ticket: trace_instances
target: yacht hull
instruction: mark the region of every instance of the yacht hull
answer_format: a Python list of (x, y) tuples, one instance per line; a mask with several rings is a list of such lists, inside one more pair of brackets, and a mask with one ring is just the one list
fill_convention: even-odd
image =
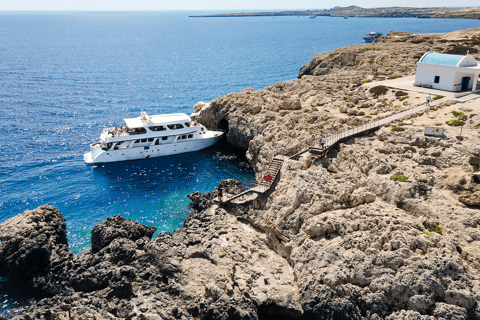
[(218, 142), (222, 135), (220, 133), (219, 135), (190, 141), (180, 141), (162, 145), (153, 145), (149, 146), (114, 150), (103, 151), (92, 158), (92, 153), (90, 152), (84, 154), (84, 161), (88, 164), (93, 164), (117, 162), (133, 160), (138, 160), (172, 155), (196, 151), (204, 149), (213, 145)]

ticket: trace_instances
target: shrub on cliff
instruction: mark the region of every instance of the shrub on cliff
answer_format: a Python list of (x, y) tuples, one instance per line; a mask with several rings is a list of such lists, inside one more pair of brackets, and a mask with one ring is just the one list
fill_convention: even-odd
[(368, 91), (376, 96), (383, 95), (388, 91), (388, 88), (382, 85), (377, 86), (373, 87)]
[(396, 97), (407, 96), (409, 95), (405, 92), (403, 91), (397, 91), (395, 94)]
[(452, 114), (460, 120), (460, 118), (465, 117), (467, 116), (461, 112), (453, 110), (454, 111), (451, 111)]
[(405, 128), (396, 126), (392, 127), (391, 131), (405, 131)]
[(443, 226), (436, 224), (435, 225), (429, 228), (428, 230), (431, 232), (435, 232), (439, 234), (443, 234)]
[(414, 147), (413, 146), (420, 148), (425, 149), (428, 147), (424, 145), (421, 145), (423, 144), (416, 142), (412, 142), (414, 143), (410, 143), (410, 146)]
[(407, 177), (406, 177), (402, 175), (392, 175), (390, 178), (390, 180), (404, 182), (409, 182)]
[(480, 157), (474, 156), (470, 156), (469, 161), (469, 163), (473, 166), (474, 172), (476, 172), (480, 171)]
[(463, 125), (463, 122), (459, 120), (455, 119), (456, 120), (452, 120), (446, 121), (446, 124), (450, 126), (459, 126)]

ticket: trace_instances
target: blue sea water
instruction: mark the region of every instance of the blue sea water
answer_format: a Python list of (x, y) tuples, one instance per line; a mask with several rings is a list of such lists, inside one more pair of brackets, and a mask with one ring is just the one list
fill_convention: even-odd
[[(386, 34), (390, 31), (441, 32), (480, 27), (480, 20), (357, 18), (258, 17), (234, 18), (188, 18), (193, 14), (205, 14), (205, 12), (0, 12), (0, 164), (0, 222), (43, 204), (51, 204), (59, 208), (67, 221), (69, 244), (74, 252), (80, 252), (89, 246), (92, 227), (107, 217), (117, 214), (158, 228), (158, 232), (172, 231), (179, 227), (190, 213), (185, 195), (194, 191), (211, 191), (223, 178), (236, 178), (248, 185), (254, 178), (251, 167), (231, 150), (223, 146), (216, 146), (197, 152), (167, 157), (105, 165), (85, 166), (82, 155), (97, 138), (104, 127), (122, 124), (122, 118), (138, 116), (142, 110), (152, 114), (179, 112), (190, 114), (198, 101), (209, 101), (224, 94), (249, 87), (260, 89), (277, 82), (296, 78), (299, 70), (314, 54), (361, 42), (364, 34), (372, 30)], [(1, 315), (10, 315), (12, 309), (23, 304), (22, 295), (12, 292), (8, 282), (0, 278)]]

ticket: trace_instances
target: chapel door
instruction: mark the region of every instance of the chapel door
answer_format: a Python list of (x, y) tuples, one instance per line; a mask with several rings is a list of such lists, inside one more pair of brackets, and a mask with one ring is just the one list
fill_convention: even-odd
[(462, 86), (461, 90), (464, 91), (468, 90), (469, 83), (471, 78), (469, 77), (463, 77), (462, 80)]

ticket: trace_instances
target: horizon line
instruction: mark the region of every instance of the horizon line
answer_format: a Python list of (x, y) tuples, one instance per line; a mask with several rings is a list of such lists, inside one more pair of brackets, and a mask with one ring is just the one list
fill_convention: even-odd
[[(273, 12), (296, 11), (316, 11), (329, 10), (334, 8), (320, 8), (314, 9), (310, 8), (284, 9), (63, 9), (53, 10), (23, 9), (8, 9), (4, 10), (0, 9), (0, 12), (70, 12), (138, 12), (159, 12), (168, 11), (172, 12), (185, 11), (216, 11), (214, 12), (223, 11), (236, 12), (240, 11), (259, 12)], [(343, 7), (337, 6), (334, 7), (347, 8), (353, 6), (365, 9), (386, 8), (415, 8), (419, 9), (438, 8), (480, 8), (480, 6), (433, 6), (429, 7), (411, 6), (395, 6), (373, 7), (363, 7), (352, 5)]]

